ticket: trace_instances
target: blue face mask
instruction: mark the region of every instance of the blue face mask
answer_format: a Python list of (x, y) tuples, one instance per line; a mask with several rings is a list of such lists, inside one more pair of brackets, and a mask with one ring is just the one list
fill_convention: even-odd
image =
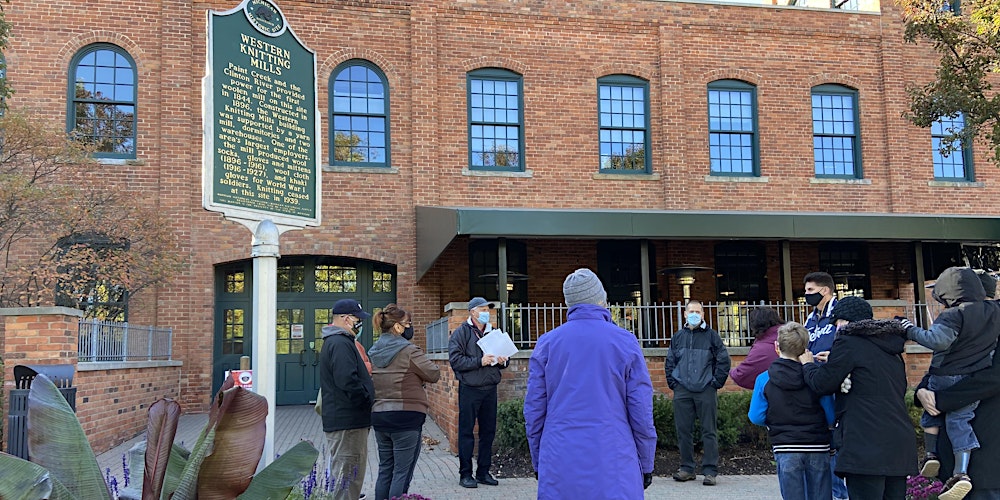
[(478, 319), (479, 323), (486, 325), (485, 324), (489, 323), (490, 319), (490, 313), (485, 311), (483, 311), (478, 313)]
[(702, 322), (702, 316), (698, 313), (692, 312), (687, 314), (687, 321), (690, 326), (700, 326)]

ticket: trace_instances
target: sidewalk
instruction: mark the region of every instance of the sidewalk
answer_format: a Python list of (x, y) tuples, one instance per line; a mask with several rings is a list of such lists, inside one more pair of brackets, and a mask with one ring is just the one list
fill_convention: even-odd
[[(424, 427), (425, 440), (409, 491), (436, 500), (517, 500), (535, 498), (537, 493), (535, 478), (499, 479), (501, 485), (494, 487), (482, 485), (475, 489), (465, 489), (458, 485), (458, 458), (450, 453), (445, 435), (430, 417)], [(703, 486), (700, 481), (675, 482), (668, 476), (657, 476), (646, 492), (645, 499), (664, 499), (721, 500), (736, 498), (743, 500), (772, 500), (780, 497), (776, 475), (758, 476), (719, 476), (718, 485), (713, 487)], [(310, 406), (284, 406), (277, 409), (276, 420), (275, 447), (279, 454), (303, 439), (311, 441), (323, 453), (326, 441), (322, 432), (320, 418)], [(207, 414), (188, 414), (181, 417), (175, 441), (188, 448), (192, 447), (199, 433), (207, 422)], [(98, 456), (102, 470), (110, 469), (110, 474), (122, 482), (122, 457), (130, 447), (145, 437), (140, 436)], [(370, 434), (368, 462), (364, 490), (371, 498), (378, 465), (378, 457), (374, 437)], [(427, 445), (428, 438), (438, 441), (437, 445)]]

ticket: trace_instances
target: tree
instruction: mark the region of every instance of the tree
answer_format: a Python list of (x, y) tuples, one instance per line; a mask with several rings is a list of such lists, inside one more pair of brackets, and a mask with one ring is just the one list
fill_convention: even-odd
[(922, 86), (909, 86), (910, 105), (906, 117), (913, 123), (921, 127), (929, 127), (939, 119), (964, 115), (964, 130), (950, 130), (951, 134), (942, 139), (942, 154), (949, 154), (979, 135), (989, 143), (992, 149), (990, 160), (1000, 166), (1000, 98), (994, 93), (991, 81), (1000, 68), (1000, 0), (972, 0), (967, 4), (949, 0), (900, 0), (905, 22), (904, 40), (911, 43), (928, 42), (940, 57), (939, 66), (936, 71), (935, 80)]
[(348, 134), (337, 130), (334, 137), (334, 160), (346, 162), (362, 162), (366, 161), (365, 156), (360, 149), (362, 141), (360, 137), (354, 133)]
[(165, 220), (141, 193), (132, 190), (90, 157), (97, 144), (75, 140), (60, 129), (47, 126), (42, 118), (21, 113), (8, 112), (0, 118), (0, 307), (63, 305), (83, 309), (88, 317), (124, 320), (124, 309), (129, 299), (144, 289), (166, 282), (179, 268), (180, 260), (174, 235)]

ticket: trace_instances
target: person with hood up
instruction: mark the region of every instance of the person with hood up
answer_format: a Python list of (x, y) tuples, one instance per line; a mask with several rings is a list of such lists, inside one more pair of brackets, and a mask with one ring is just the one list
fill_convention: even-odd
[(674, 393), (674, 416), (681, 461), (680, 467), (672, 476), (677, 482), (696, 479), (693, 438), (696, 416), (700, 423), (703, 446), (702, 469), (704, 486), (714, 486), (717, 481), (717, 467), (719, 456), (717, 434), (717, 392), (726, 382), (730, 366), (729, 353), (718, 332), (706, 324), (702, 303), (692, 299), (686, 306), (686, 325), (673, 334), (664, 364), (664, 368), (668, 386)]
[(606, 306), (607, 295), (598, 277), (590, 269), (581, 268), (570, 274), (564, 281), (563, 291), (568, 310), (566, 323), (540, 336), (529, 362), (529, 376), (524, 406), (524, 413), (529, 447), (538, 482), (537, 499), (643, 499), (643, 489), (651, 485), (657, 436), (653, 423), (652, 404), (653, 390), (642, 349), (633, 334), (615, 325)]
[(780, 326), (775, 349), (780, 357), (756, 379), (748, 416), (753, 424), (766, 426), (777, 466), (778, 479), (782, 498), (786, 500), (830, 500), (832, 496), (832, 483), (830, 469), (830, 427), (834, 420), (834, 401), (832, 395), (820, 396), (805, 384), (802, 366), (797, 358), (805, 352), (809, 339), (808, 330), (798, 323), (792, 322)]
[[(986, 292), (980, 277), (969, 267), (949, 267), (939, 276), (933, 287), (932, 297), (946, 307), (928, 330), (915, 326), (908, 319), (900, 318), (900, 322), (905, 329), (907, 337), (934, 351), (927, 377), (927, 387), (931, 392), (946, 389), (977, 371), (990, 367), (1000, 325), (1000, 306), (994, 301), (985, 302)], [(980, 401), (974, 401), (944, 415), (924, 411), (921, 417), (927, 454), (921, 474), (927, 477), (937, 476), (940, 467), (937, 438), (941, 424), (945, 425), (955, 459), (953, 474), (946, 482), (940, 497), (945, 500), (961, 500), (973, 488), (968, 472), (972, 451), (980, 448), (980, 444), (971, 424)]]
[(778, 357), (776, 346), (779, 327), (785, 323), (774, 308), (766, 307), (758, 307), (751, 310), (748, 315), (748, 320), (750, 331), (754, 336), (754, 340), (747, 355), (742, 362), (730, 370), (729, 377), (739, 386), (743, 388), (753, 390), (758, 376), (766, 371)]
[(337, 500), (355, 500), (360, 498), (366, 470), (368, 450), (368, 435), (371, 424), (371, 410), (375, 394), (372, 378), (355, 343), (356, 337), (361, 331), (363, 320), (371, 317), (355, 299), (343, 299), (336, 302), (332, 309), (333, 321), (322, 329), (323, 344), (321, 349), (319, 370), (322, 399), (322, 422), (331, 459), (330, 472), (334, 483), (333, 498)]
[(835, 471), (838, 476), (845, 477), (849, 498), (860, 500), (901, 500), (906, 495), (906, 477), (917, 471), (917, 452), (913, 428), (904, 399), (907, 384), (905, 363), (902, 357), (905, 341), (905, 332), (898, 322), (893, 320), (874, 320), (871, 305), (860, 297), (848, 296), (839, 300), (832, 312), (832, 318), (838, 330), (827, 363), (816, 364), (808, 349), (800, 358), (806, 383), (813, 390), (822, 395), (838, 393), (846, 376), (851, 373), (851, 390), (836, 397), (836, 412), (831, 447), (838, 449)]
[(373, 368), (373, 378), (376, 396), (372, 411), (372, 423), (379, 454), (379, 468), (375, 488), (375, 500), (384, 500), (402, 496), (407, 493), (420, 452), (422, 431), (429, 405), (423, 384), (438, 382), (441, 371), (425, 354), (422, 350), (411, 342), (414, 332), (410, 314), (395, 304), (390, 304), (374, 315), (374, 323), (379, 325), (381, 334), (369, 353)]

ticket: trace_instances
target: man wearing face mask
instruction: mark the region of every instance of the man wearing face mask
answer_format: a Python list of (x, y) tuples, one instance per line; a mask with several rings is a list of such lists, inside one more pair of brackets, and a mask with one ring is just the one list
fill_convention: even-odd
[[(501, 380), (500, 370), (507, 367), (509, 359), (484, 353), (476, 342), (493, 329), (490, 323), (490, 311), (495, 306), (481, 297), (475, 297), (468, 302), (469, 318), (451, 334), (449, 345), (449, 363), (459, 382), (459, 435), (460, 485), (467, 488), (476, 488), (479, 484), (498, 485), (498, 481), (490, 474), (493, 442), (496, 430), (497, 386)], [(472, 456), (475, 445), (474, 427), (479, 424), (479, 443), (476, 473), (473, 477)]]
[(375, 394), (372, 378), (359, 351), (355, 345), (356, 336), (360, 333), (363, 320), (371, 317), (355, 299), (343, 299), (336, 302), (332, 309), (333, 321), (322, 329), (323, 343), (320, 355), (320, 378), (322, 397), (322, 422), (331, 459), (330, 465), (331, 481), (336, 481), (332, 498), (339, 500), (355, 500), (360, 498), (366, 470), (368, 449), (368, 436), (371, 425), (371, 411)]
[(674, 418), (681, 458), (680, 468), (672, 476), (675, 481), (696, 480), (693, 439), (695, 417), (700, 421), (704, 449), (702, 461), (703, 484), (709, 486), (716, 485), (719, 452), (716, 432), (717, 420), (717, 390), (725, 384), (730, 367), (729, 354), (718, 333), (704, 322), (703, 304), (696, 300), (691, 300), (686, 306), (686, 325), (672, 335), (664, 366), (668, 386), (674, 393)]

